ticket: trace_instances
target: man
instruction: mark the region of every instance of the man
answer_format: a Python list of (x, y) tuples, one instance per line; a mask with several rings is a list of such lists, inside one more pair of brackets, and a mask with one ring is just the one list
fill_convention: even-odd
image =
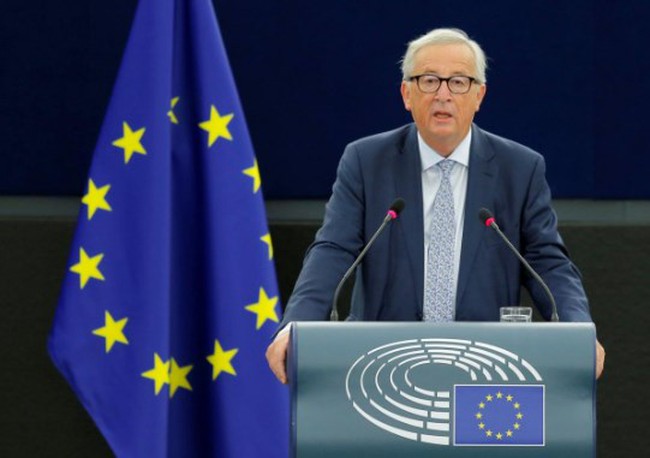
[[(301, 320), (326, 320), (329, 315), (335, 287), (383, 219), (390, 204), (399, 196), (405, 200), (406, 208), (368, 252), (357, 274), (349, 320), (499, 321), (499, 307), (519, 304), (521, 283), (528, 289), (541, 314), (549, 320), (552, 306), (539, 284), (521, 271), (523, 267), (494, 232), (478, 221), (479, 209), (490, 208), (507, 236), (548, 284), (555, 297), (561, 321), (591, 321), (588, 303), (577, 268), (571, 263), (559, 234), (542, 156), (524, 146), (481, 130), (472, 121), (486, 93), (486, 58), (479, 45), (458, 29), (436, 29), (410, 43), (403, 59), (401, 92), (405, 108), (412, 113), (414, 124), (353, 142), (345, 149), (322, 226), (308, 252), (278, 334), (266, 352), (270, 367), (280, 381), (286, 383), (285, 359), (289, 342), (288, 323)], [(596, 377), (602, 374), (605, 352), (597, 341)]]

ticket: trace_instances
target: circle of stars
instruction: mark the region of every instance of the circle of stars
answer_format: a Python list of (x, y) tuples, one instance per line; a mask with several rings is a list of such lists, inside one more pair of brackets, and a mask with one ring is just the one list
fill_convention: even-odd
[[(493, 395), (489, 394), (485, 396), (485, 400), (480, 402), (478, 405), (478, 412), (474, 415), (478, 422), (477, 427), (483, 431), (488, 438), (495, 438), (499, 441), (512, 437), (516, 431), (520, 430), (522, 426), (521, 422), (524, 416), (522, 412), (520, 403), (515, 401), (514, 396), (509, 394), (505, 395), (500, 391)], [(493, 431), (486, 423), (486, 407), (491, 403), (495, 403), (497, 402), (504, 402), (509, 404), (512, 406), (514, 413), (514, 421), (512, 424), (512, 428), (508, 428), (505, 432), (501, 431)]]
[[(169, 385), (169, 398), (173, 398), (179, 389), (192, 391), (189, 375), (195, 364), (182, 365), (172, 356), (165, 360), (157, 353), (153, 353), (153, 367), (141, 373), (141, 377), (152, 380), (154, 384), (154, 391), (157, 396), (163, 389), (165, 385)], [(104, 349), (107, 354), (114, 350), (116, 343), (127, 345), (131, 344), (124, 330), (130, 320), (126, 316), (115, 319), (109, 311), (104, 310), (104, 325), (93, 330), (91, 334), (104, 339)], [(145, 156), (149, 153), (143, 144), (146, 127), (133, 128), (127, 121), (122, 121), (122, 136), (114, 140), (111, 145), (123, 151), (124, 163), (127, 166), (135, 155)], [(100, 264), (104, 258), (104, 253), (89, 255), (83, 247), (79, 247), (79, 262), (71, 266), (69, 270), (79, 275), (79, 286), (82, 291), (91, 279), (105, 282), (105, 278), (100, 268)], [(231, 142), (233, 138), (229, 125), (235, 115), (232, 113), (221, 115), (214, 105), (210, 105), (210, 118), (197, 125), (208, 134), (208, 148), (213, 146), (220, 137)], [(212, 367), (212, 380), (216, 381), (221, 374), (238, 376), (233, 363), (239, 348), (224, 348), (219, 340), (215, 339), (212, 353), (204, 358)], [(110, 212), (114, 211), (107, 198), (112, 185), (108, 183), (97, 184), (89, 177), (87, 192), (82, 198), (82, 204), (87, 205), (87, 221), (93, 220), (99, 210)], [(258, 301), (247, 305), (243, 309), (255, 315), (255, 329), (260, 330), (267, 321), (280, 322), (275, 309), (278, 303), (278, 296), (269, 296), (263, 287), (259, 287)], [(257, 160), (253, 157), (253, 166), (242, 170), (242, 174), (250, 177), (253, 181), (252, 192), (257, 193), (262, 185)], [(167, 113), (170, 122), (177, 125), (181, 122), (175, 111), (181, 97), (173, 97), (170, 102), (170, 109)], [(270, 235), (268, 232), (258, 239), (266, 245), (269, 260), (273, 260), (273, 249)]]

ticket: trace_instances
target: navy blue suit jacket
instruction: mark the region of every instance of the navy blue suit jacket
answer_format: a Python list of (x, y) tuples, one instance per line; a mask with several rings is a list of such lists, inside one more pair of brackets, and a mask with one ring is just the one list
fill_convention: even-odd
[[(422, 319), (424, 279), (424, 239), (421, 166), (415, 125), (410, 124), (398, 129), (358, 140), (347, 146), (340, 162), (332, 195), (327, 205), (324, 223), (306, 254), (303, 267), (285, 312), (282, 326), (290, 321), (328, 319), (334, 291), (344, 273), (380, 224), (394, 199), (401, 196), (407, 205), (401, 214), (376, 241), (357, 271), (351, 309), (350, 319), (365, 320), (413, 321)], [(547, 283), (556, 300), (561, 321), (591, 321), (588, 304), (579, 273), (570, 260), (557, 230), (557, 218), (551, 207), (551, 194), (545, 178), (545, 164), (542, 156), (526, 147), (482, 130), (474, 124), (470, 152), (464, 226), (456, 302), (456, 321), (499, 321), (499, 307), (519, 305), (521, 284), (526, 287), (542, 315), (549, 320), (551, 313), (550, 304), (542, 289), (528, 274), (494, 231), (481, 223), (477, 214), (482, 207), (490, 208), (502, 230)]]

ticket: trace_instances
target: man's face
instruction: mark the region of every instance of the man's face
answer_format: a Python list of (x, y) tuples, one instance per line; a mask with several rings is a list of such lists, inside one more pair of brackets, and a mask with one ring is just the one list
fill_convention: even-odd
[[(438, 152), (447, 156), (453, 151), (468, 133), (475, 114), (478, 111), (486, 91), (486, 85), (473, 84), (467, 94), (451, 94), (446, 82), (442, 82), (440, 88), (434, 93), (424, 93), (420, 91), (415, 80), (408, 82), (402, 82), (401, 91), (405, 108), (410, 111), (420, 134), (428, 145)], [(463, 44), (443, 44), (428, 46), (419, 50), (415, 55), (412, 75), (431, 73), (443, 78), (458, 75), (476, 77), (476, 72), (473, 53), (469, 47)]]

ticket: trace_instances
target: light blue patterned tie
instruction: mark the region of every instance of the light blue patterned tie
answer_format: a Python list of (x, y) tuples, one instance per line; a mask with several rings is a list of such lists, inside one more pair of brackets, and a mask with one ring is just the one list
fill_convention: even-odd
[(433, 204), (431, 233), (427, 255), (427, 275), (425, 281), (424, 310), (424, 321), (444, 322), (453, 321), (454, 317), (453, 288), (455, 225), (454, 203), (450, 177), (455, 161), (445, 159), (437, 164), (442, 171), (442, 180)]

